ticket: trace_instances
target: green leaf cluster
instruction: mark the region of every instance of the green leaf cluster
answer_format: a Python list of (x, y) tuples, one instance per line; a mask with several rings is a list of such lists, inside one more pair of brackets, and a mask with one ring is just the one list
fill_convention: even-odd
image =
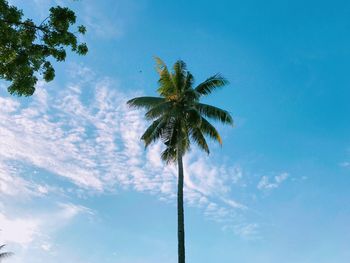
[(76, 16), (74, 12), (68, 8), (59, 6), (50, 8), (48, 17), (39, 24), (34, 23), (32, 19), (24, 19), (22, 10), (14, 6), (9, 5), (6, 0), (0, 0), (0, 78), (11, 82), (7, 90), (12, 94), (22, 96), (29, 96), (33, 94), (35, 90), (35, 86), (38, 80), (37, 73), (41, 74), (46, 82), (50, 81), (54, 79), (55, 75), (55, 71), (51, 60), (64, 61), (67, 55), (67, 48), (71, 48), (71, 51), (80, 55), (85, 55), (88, 51), (88, 46), (84, 43), (78, 43), (77, 38), (78, 34), (85, 34), (86, 30), (85, 26), (78, 26), (78, 32), (71, 32), (71, 28), (76, 22)]
[(227, 80), (219, 74), (210, 77), (198, 85), (194, 87), (194, 77), (187, 69), (185, 62), (179, 60), (174, 65), (172, 71), (169, 71), (165, 63), (160, 59), (156, 57), (157, 69), (159, 74), (159, 78), (158, 82), (159, 86), (157, 90), (161, 97), (138, 97), (128, 101), (128, 104), (133, 107), (146, 109), (145, 118), (154, 122), (146, 129), (141, 138), (145, 143), (146, 147), (158, 140), (163, 141), (166, 147), (162, 154), (162, 159), (167, 162), (175, 162), (179, 156), (183, 156), (190, 148), (191, 141), (198, 145), (200, 148), (209, 154), (209, 148), (206, 139), (207, 136), (222, 145), (222, 140), (216, 128), (210, 123), (208, 119), (232, 125), (234, 121), (228, 111), (206, 104), (200, 102), (201, 98), (210, 94), (215, 90), (228, 84)]

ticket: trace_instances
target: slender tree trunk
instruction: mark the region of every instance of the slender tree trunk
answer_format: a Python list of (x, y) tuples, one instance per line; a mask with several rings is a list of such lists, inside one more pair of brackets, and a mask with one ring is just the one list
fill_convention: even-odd
[(184, 216), (183, 195), (183, 186), (184, 182), (183, 163), (181, 154), (178, 154), (178, 186), (177, 201), (178, 223), (178, 263), (185, 263), (185, 240), (184, 221)]

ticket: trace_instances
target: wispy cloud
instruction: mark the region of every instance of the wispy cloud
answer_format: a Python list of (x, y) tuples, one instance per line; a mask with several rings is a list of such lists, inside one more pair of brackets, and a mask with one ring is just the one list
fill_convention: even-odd
[(275, 176), (271, 179), (270, 178), (266, 176), (262, 176), (257, 186), (258, 189), (261, 190), (268, 190), (278, 188), (289, 176), (289, 174), (285, 172), (284, 172), (279, 175)]
[(16, 218), (8, 217), (4, 214), (0, 213), (0, 224), (2, 228), (0, 234), (1, 241), (4, 243), (10, 242), (11, 243), (15, 243), (20, 245), (25, 246), (32, 242), (35, 238), (35, 236), (39, 234), (40, 222), (38, 219), (28, 218)]

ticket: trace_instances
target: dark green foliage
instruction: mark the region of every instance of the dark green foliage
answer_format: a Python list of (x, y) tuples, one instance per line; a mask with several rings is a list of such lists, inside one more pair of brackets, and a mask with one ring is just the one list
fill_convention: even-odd
[(35, 86), (38, 80), (37, 73), (41, 73), (45, 81), (50, 81), (54, 79), (55, 75), (55, 71), (51, 63), (52, 60), (63, 61), (66, 59), (66, 48), (69, 48), (74, 52), (80, 55), (85, 55), (88, 51), (86, 43), (78, 43), (77, 34), (85, 34), (86, 30), (85, 26), (78, 26), (76, 34), (69, 30), (76, 22), (76, 16), (74, 12), (68, 8), (59, 6), (50, 8), (48, 17), (39, 24), (35, 24), (33, 20), (23, 18), (23, 11), (14, 6), (10, 6), (6, 0), (0, 0), (0, 78), (5, 79), (11, 83), (7, 90), (12, 94), (20, 96), (29, 96), (33, 94), (35, 90)]

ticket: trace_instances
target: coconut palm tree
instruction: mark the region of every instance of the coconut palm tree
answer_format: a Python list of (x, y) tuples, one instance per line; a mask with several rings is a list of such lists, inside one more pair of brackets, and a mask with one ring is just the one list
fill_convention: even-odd
[(0, 245), (0, 262), (5, 258), (6, 258), (10, 256), (14, 254), (11, 252), (1, 252), (1, 250), (6, 246), (4, 245)]
[(226, 124), (233, 124), (233, 120), (228, 112), (219, 108), (206, 104), (200, 102), (200, 99), (210, 94), (216, 89), (226, 85), (229, 82), (219, 74), (210, 77), (198, 85), (194, 87), (194, 79), (192, 75), (186, 68), (186, 64), (180, 60), (175, 63), (171, 72), (160, 58), (156, 58), (157, 68), (159, 75), (159, 85), (158, 92), (161, 97), (139, 97), (132, 99), (127, 102), (129, 106), (146, 109), (145, 118), (153, 122), (145, 131), (141, 138), (144, 142), (146, 147), (157, 140), (161, 140), (165, 145), (165, 149), (161, 154), (162, 160), (168, 163), (177, 163), (178, 169), (177, 209), (178, 215), (178, 263), (185, 263), (185, 243), (184, 220), (183, 195), (184, 174), (183, 169), (183, 156), (190, 148), (191, 141), (197, 144), (199, 148), (209, 154), (209, 148), (205, 137), (207, 136), (222, 145), (222, 140), (217, 130), (207, 119), (211, 119)]

